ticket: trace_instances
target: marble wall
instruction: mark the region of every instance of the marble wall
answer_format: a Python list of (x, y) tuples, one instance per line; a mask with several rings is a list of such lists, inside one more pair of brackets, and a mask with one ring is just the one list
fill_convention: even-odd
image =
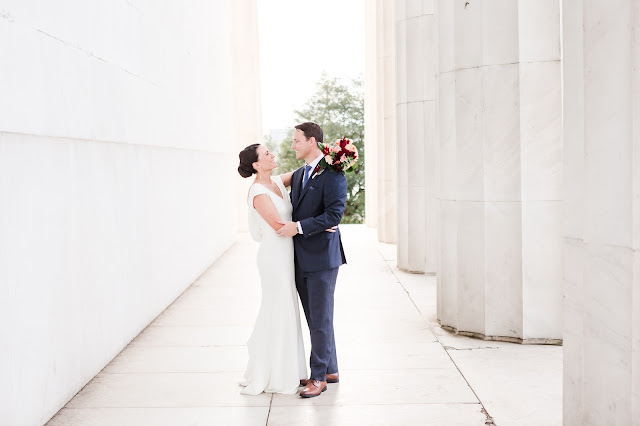
[(438, 5), (439, 103), (438, 113), (440, 168), (440, 242), (438, 274), (439, 320), (444, 327), (485, 338), (530, 342), (558, 342), (561, 338), (562, 272), (561, 268), (562, 160), (560, 52), (560, 4), (558, 0), (533, 1), (527, 0), (457, 1), (441, 0)]
[(565, 213), (564, 222), (564, 425), (640, 425), (640, 139), (638, 131), (640, 122), (640, 75), (638, 69), (640, 58), (640, 5), (634, 0), (613, 0), (606, 3), (580, 0), (563, 0), (563, 61)]
[[(232, 41), (232, 66), (233, 70), (231, 83), (233, 118), (233, 137), (235, 152), (238, 153), (248, 145), (263, 142), (259, 56), (258, 33), (258, 16), (256, 4), (256, 0), (249, 1), (230, 1)], [(248, 218), (247, 195), (253, 179), (249, 178), (243, 179), (236, 172), (234, 176), (236, 183), (236, 205), (238, 230), (242, 232), (248, 232)]]
[(436, 193), (438, 172), (438, 143), (436, 134), (437, 54), (436, 0), (419, 1), (396, 0), (396, 120), (398, 179), (397, 229), (398, 265), (403, 270), (422, 273), (436, 273), (437, 228), (436, 223), (439, 200)]
[[(72, 0), (61, 2), (5, 0), (0, 9), (0, 205), (0, 425), (42, 425), (116, 355), (133, 338), (205, 270), (236, 238), (236, 214), (235, 201), (235, 185), (229, 185), (229, 176), (237, 177), (237, 152), (233, 142), (231, 1), (192, 0), (187, 8), (179, 1), (152, 2), (139, 0), (90, 1)], [(233, 1), (254, 9), (255, 0)], [(259, 110), (251, 101), (246, 111)]]

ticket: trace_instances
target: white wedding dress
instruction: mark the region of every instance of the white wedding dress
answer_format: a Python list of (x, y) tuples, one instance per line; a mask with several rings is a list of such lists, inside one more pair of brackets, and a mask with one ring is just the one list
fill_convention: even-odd
[(254, 240), (260, 242), (257, 258), (257, 265), (261, 281), (262, 295), (261, 304), (253, 331), (247, 343), (249, 359), (242, 384), (244, 394), (256, 395), (265, 392), (292, 394), (298, 392), (299, 380), (307, 377), (305, 357), (295, 281), (293, 241), (291, 237), (280, 237), (275, 232), (253, 207), (253, 198), (260, 194), (268, 194), (283, 221), (291, 221), (292, 206), (287, 192), (280, 177), (271, 177), (282, 193), (282, 198), (260, 184), (253, 184), (250, 189), (248, 200), (249, 218), (249, 229)]

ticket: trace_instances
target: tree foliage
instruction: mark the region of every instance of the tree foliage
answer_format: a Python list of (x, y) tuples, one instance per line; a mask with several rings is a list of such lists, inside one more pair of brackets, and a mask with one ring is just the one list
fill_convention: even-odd
[[(316, 85), (316, 91), (301, 109), (295, 111), (296, 119), (299, 123), (308, 121), (312, 121), (319, 124), (324, 131), (324, 143), (331, 143), (339, 138), (346, 137), (352, 139), (358, 150), (359, 156), (358, 163), (353, 173), (346, 173), (348, 188), (346, 205), (342, 223), (363, 223), (365, 212), (365, 170), (364, 163), (365, 159), (364, 140), (364, 102), (363, 83), (362, 79), (353, 80), (347, 83), (324, 74)], [(303, 160), (296, 160), (294, 152), (291, 148), (294, 129), (291, 129), (280, 145), (278, 161), (280, 172), (294, 170), (303, 164)]]

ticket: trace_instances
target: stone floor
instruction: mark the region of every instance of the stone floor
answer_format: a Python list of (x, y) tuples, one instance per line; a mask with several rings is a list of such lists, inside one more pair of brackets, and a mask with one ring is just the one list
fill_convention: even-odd
[(482, 341), (454, 335), (441, 329), (435, 318), (435, 278), (404, 273), (396, 268), (394, 246), (377, 243), (373, 229), (362, 226), (342, 226), (343, 238), (349, 263), (341, 269), (336, 292), (335, 324), (341, 379), (318, 398), (302, 399), (294, 395), (264, 394), (257, 396), (241, 396), (238, 384), (247, 360), (245, 344), (259, 306), (260, 290), (255, 261), (257, 246), (245, 235), (197, 281), (88, 384), (49, 422), (48, 426), (77, 425), (157, 426), (172, 425), (438, 425), (496, 425), (500, 426), (561, 425), (562, 347), (534, 346)]

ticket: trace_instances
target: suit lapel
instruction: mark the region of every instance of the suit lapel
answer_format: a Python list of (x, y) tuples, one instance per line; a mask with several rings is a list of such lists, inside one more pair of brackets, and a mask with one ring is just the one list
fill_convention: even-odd
[(299, 204), (302, 199), (312, 185), (313, 179), (319, 177), (319, 171), (318, 173), (314, 173), (310, 176), (306, 186), (302, 189), (302, 180), (300, 180), (300, 185), (301, 191), (298, 193), (300, 194), (294, 206), (295, 208)]
[(302, 167), (294, 172), (292, 179), (292, 205), (296, 206), (300, 197), (300, 193), (302, 188), (302, 182), (304, 167)]

